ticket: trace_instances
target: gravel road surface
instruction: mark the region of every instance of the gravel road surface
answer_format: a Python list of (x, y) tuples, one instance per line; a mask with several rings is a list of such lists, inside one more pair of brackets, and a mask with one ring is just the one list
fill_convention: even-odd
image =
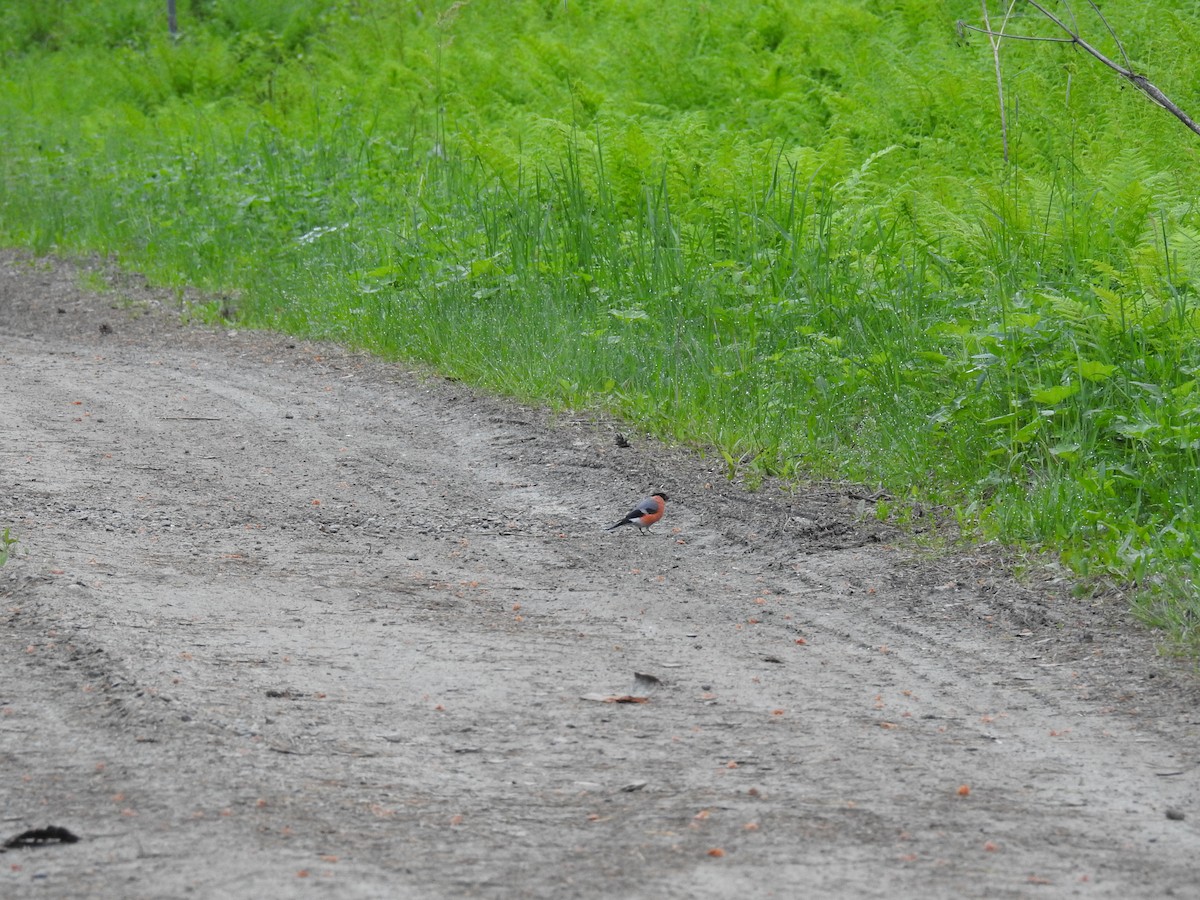
[[(1077, 597), (1053, 568), (1017, 576), (995, 548), (956, 549), (876, 524), (868, 492), (837, 484), (748, 492), (725, 479), (722, 462), (626, 432), (604, 417), (534, 410), (349, 350), (261, 332), (184, 325), (173, 297), (108, 267), (0, 254), (0, 520), (20, 541), (0, 575), (0, 841), (52, 825), (79, 839), (10, 847), (0, 858), (0, 894), (6, 898), (329, 898), (1200, 897), (1200, 684), (1191, 665), (1162, 656), (1115, 596)], [(654, 488), (670, 493), (667, 515), (648, 535), (603, 529)]]

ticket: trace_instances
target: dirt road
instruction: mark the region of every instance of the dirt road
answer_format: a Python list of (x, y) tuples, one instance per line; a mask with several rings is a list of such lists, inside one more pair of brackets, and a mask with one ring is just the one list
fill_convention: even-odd
[[(1018, 582), (991, 551), (935, 555), (859, 516), (861, 502), (839, 487), (746, 493), (697, 455), (640, 438), (620, 449), (612, 422), (527, 409), (351, 352), (266, 334), (182, 326), (157, 293), (130, 278), (0, 254), (0, 519), (21, 541), (0, 575), (0, 839), (54, 824), (81, 839), (0, 855), (0, 894), (6, 898), (321, 897), (1194, 897), (1200, 889), (1200, 688), (1187, 668), (1159, 657), (1116, 598), (1076, 599), (1047, 573)], [(672, 495), (667, 516), (649, 535), (601, 529), (655, 486)]]

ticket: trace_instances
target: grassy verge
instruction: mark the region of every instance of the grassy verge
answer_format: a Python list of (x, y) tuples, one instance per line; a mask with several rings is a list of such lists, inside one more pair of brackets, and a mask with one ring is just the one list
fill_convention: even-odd
[(5, 528), (0, 535), (0, 567), (6, 564), (10, 555), (11, 549), (14, 545), (18, 543), (18, 539), (11, 536), (9, 528)]
[[(908, 500), (952, 505), (969, 532), (1059, 552), (1079, 573), (1139, 582), (1139, 612), (1184, 643), (1195, 642), (1200, 428), (1200, 349), (1196, 337), (1200, 242), (1196, 137), (1107, 72), (1061, 46), (1012, 42), (1002, 47), (1011, 161), (1002, 160), (995, 70), (985, 39), (963, 40), (953, 18), (978, 16), (977, 6), (922, 0), (702, 4), (637, 0), (409, 4), (201, 0), (180, 4), (184, 39), (173, 43), (146, 4), (14, 4), (5, 10), (0, 96), (0, 238), (39, 249), (108, 251), (160, 281), (236, 292), (243, 322), (327, 337), (431, 363), (446, 372), (529, 400), (612, 409), (662, 434), (717, 447), (740, 475), (830, 475), (885, 486), (899, 499), (888, 514), (903, 515)], [(1177, 99), (1191, 88), (1200, 15), (1128, 2), (1106, 3), (1105, 14), (1142, 70)], [(1103, 25), (1078, 10), (1081, 27), (1118, 59)], [(1047, 32), (1027, 7), (1010, 30)]]

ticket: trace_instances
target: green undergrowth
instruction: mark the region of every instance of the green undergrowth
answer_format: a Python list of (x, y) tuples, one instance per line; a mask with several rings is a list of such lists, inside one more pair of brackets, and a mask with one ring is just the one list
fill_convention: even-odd
[(12, 536), (9, 528), (6, 527), (0, 535), (0, 567), (6, 564), (12, 551), (12, 547), (19, 542), (17, 538)]
[[(949, 505), (968, 533), (1059, 553), (1080, 575), (1139, 583), (1139, 614), (1194, 647), (1200, 604), (1192, 585), (1200, 528), (1193, 511), (1200, 488), (1200, 350), (1196, 338), (1200, 251), (1198, 137), (1085, 54), (1060, 44), (1009, 42), (1001, 48), (1010, 158), (1003, 158), (995, 67), (987, 39), (956, 28), (958, 18), (979, 26), (979, 3), (904, 0), (693, 3), (678, 0), (357, 3), (200, 0), (180, 3), (181, 39), (168, 38), (158, 4), (17, 2), (0, 11), (0, 238), (41, 251), (102, 251), (162, 282), (234, 293), (241, 323), (342, 340), (536, 402), (613, 410), (656, 433), (718, 450), (737, 476), (838, 477), (887, 487), (897, 517), (913, 502)], [(1200, 11), (1163, 10), (1130, 0), (1105, 4), (1105, 15), (1138, 69), (1185, 107), (1192, 98)], [(1122, 57), (1105, 25), (1087, 10), (1058, 4), (1106, 54)], [(1020, 4), (1010, 32), (1052, 34), (1035, 10)]]

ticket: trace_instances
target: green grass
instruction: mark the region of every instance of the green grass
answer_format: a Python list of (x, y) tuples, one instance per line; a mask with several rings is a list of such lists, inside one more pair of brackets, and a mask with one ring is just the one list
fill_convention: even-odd
[[(1192, 588), (1200, 527), (1192, 510), (1200, 488), (1200, 349), (1196, 334), (1200, 255), (1198, 138), (1088, 57), (1060, 45), (1011, 41), (1002, 47), (1011, 157), (1003, 161), (995, 73), (986, 38), (959, 36), (956, 18), (980, 25), (978, 3), (913, 0), (690, 3), (683, 0), (543, 0), (500, 4), (210, 0), (180, 3), (183, 40), (170, 42), (157, 4), (23, 2), (0, 10), (0, 239), (44, 252), (102, 251), (162, 282), (234, 294), (241, 323), (348, 341), (533, 401), (613, 410), (664, 435), (716, 449), (741, 476), (836, 477), (888, 487), (899, 518), (910, 500), (951, 506), (968, 533), (1060, 553), (1081, 575), (1138, 583), (1138, 614), (1194, 647), (1200, 602)], [(1138, 69), (1186, 109), (1193, 98), (1200, 13), (1114, 0), (1104, 11)], [(1104, 26), (1081, 4), (1073, 10), (1090, 41), (1120, 59)], [(1021, 4), (1009, 31), (1051, 34), (1038, 15)], [(229, 313), (216, 303), (192, 314), (213, 322)]]
[(5, 528), (0, 535), (0, 567), (6, 564), (10, 555), (12, 547), (18, 543), (18, 539), (11, 536), (9, 528)]

